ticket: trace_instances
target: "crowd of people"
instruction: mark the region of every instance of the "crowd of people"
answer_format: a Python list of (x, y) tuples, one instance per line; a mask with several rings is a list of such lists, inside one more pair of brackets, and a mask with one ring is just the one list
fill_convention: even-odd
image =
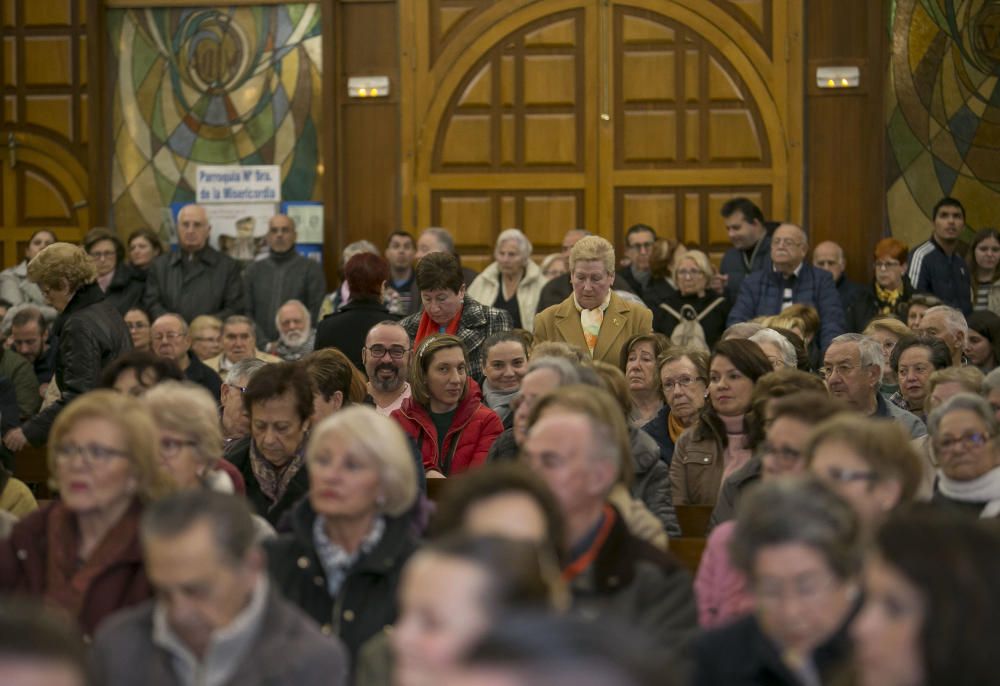
[[(913, 249), (890, 237), (875, 244), (871, 285), (850, 282), (843, 250), (830, 240), (812, 247), (802, 226), (771, 221), (748, 199), (725, 202), (721, 218), (732, 244), (717, 269), (707, 255), (640, 224), (627, 228), (623, 261), (608, 240), (579, 229), (568, 230), (560, 252), (535, 262), (530, 238), (516, 228), (499, 234), (492, 263), (478, 275), (462, 265), (446, 229), (392, 233), (382, 253), (367, 240), (345, 247), (339, 286), (328, 294), (320, 265), (298, 254), (294, 220), (277, 214), (268, 225), (268, 254), (244, 266), (208, 245), (211, 229), (203, 207), (188, 205), (177, 216), (177, 250), (165, 250), (155, 233), (136, 230), (125, 243), (110, 229), (94, 228), (79, 247), (37, 231), (21, 264), (0, 274), (4, 345), (0, 353), (0, 684), (76, 686), (269, 684), (378, 686), (591, 684), (932, 686), (993, 683), (995, 668), (988, 648), (1000, 635), (1000, 290), (1000, 232), (984, 228), (964, 248), (964, 207), (951, 197), (936, 204), (932, 237)], [(15, 475), (19, 462), (44, 458), (55, 497), (42, 499)], [(670, 550), (682, 540), (704, 547), (693, 570)]]

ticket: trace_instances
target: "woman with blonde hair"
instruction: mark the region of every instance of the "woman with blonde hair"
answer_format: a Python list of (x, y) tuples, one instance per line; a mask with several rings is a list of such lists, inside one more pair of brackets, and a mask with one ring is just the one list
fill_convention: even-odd
[(398, 584), (404, 563), (415, 549), (410, 512), (418, 497), (417, 469), (406, 438), (395, 422), (378, 414), (373, 408), (359, 405), (344, 409), (319, 423), (312, 433), (305, 455), (310, 477), (308, 495), (291, 510), (292, 531), (267, 544), (271, 577), (284, 596), (316, 620), (325, 633), (337, 635), (346, 644), (353, 663), (362, 644), (396, 620)]
[(664, 295), (658, 302), (648, 302), (654, 313), (653, 329), (669, 337), (676, 344), (706, 350), (712, 349), (726, 328), (726, 319), (732, 304), (709, 287), (715, 272), (707, 255), (700, 250), (687, 250), (677, 259), (671, 274), (678, 290)]
[(36, 596), (69, 612), (90, 636), (105, 618), (120, 609), (142, 602), (152, 595), (152, 588), (145, 574), (138, 532), (143, 507), (174, 489), (159, 465), (154, 441), (155, 426), (147, 408), (129, 396), (105, 389), (93, 391), (72, 401), (55, 421), (48, 442), (48, 465), (53, 487), (60, 492), (60, 499), (22, 519), (15, 527), (9, 539), (0, 543), (0, 591)]
[(55, 243), (40, 251), (28, 264), (28, 278), (39, 286), (48, 303), (60, 313), (52, 328), (52, 336), (58, 339), (54, 379), (60, 393), (59, 398), (20, 427), (7, 432), (2, 440), (8, 449), (17, 452), (27, 444), (40, 445), (45, 443), (55, 418), (71, 400), (100, 386), (100, 371), (116, 358), (132, 349), (131, 335), (120, 313), (104, 300), (104, 293), (96, 282), (97, 272), (89, 255), (80, 247), (66, 243)]

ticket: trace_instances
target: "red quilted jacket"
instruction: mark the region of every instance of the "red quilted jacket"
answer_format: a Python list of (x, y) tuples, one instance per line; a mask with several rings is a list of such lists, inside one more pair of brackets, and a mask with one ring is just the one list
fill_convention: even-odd
[(391, 415), (417, 444), (420, 450), (425, 471), (435, 469), (448, 476), (460, 473), (470, 468), (482, 465), (492, 444), (503, 431), (502, 423), (498, 415), (481, 402), (481, 392), (478, 384), (470, 378), (466, 394), (459, 403), (451, 426), (443, 443), (443, 450), (439, 455), (437, 431), (427, 408), (407, 398), (399, 409), (394, 411)]

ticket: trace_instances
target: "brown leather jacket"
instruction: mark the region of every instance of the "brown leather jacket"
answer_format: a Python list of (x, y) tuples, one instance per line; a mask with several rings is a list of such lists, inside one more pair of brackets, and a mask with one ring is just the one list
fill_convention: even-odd
[(682, 433), (677, 442), (670, 467), (670, 478), (674, 506), (683, 505), (714, 505), (718, 499), (724, 468), (724, 450), (721, 438), (709, 427), (701, 427), (700, 434), (703, 438), (696, 438), (700, 428), (697, 424)]

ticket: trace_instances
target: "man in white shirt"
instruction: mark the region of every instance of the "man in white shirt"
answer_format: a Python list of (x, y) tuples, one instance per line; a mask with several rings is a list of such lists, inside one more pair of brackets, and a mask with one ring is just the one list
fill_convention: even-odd
[(410, 396), (411, 390), (407, 381), (412, 354), (409, 336), (404, 328), (398, 322), (386, 320), (377, 324), (369, 330), (362, 353), (362, 357), (368, 378), (367, 391), (379, 413), (388, 416), (402, 405), (403, 401)]

